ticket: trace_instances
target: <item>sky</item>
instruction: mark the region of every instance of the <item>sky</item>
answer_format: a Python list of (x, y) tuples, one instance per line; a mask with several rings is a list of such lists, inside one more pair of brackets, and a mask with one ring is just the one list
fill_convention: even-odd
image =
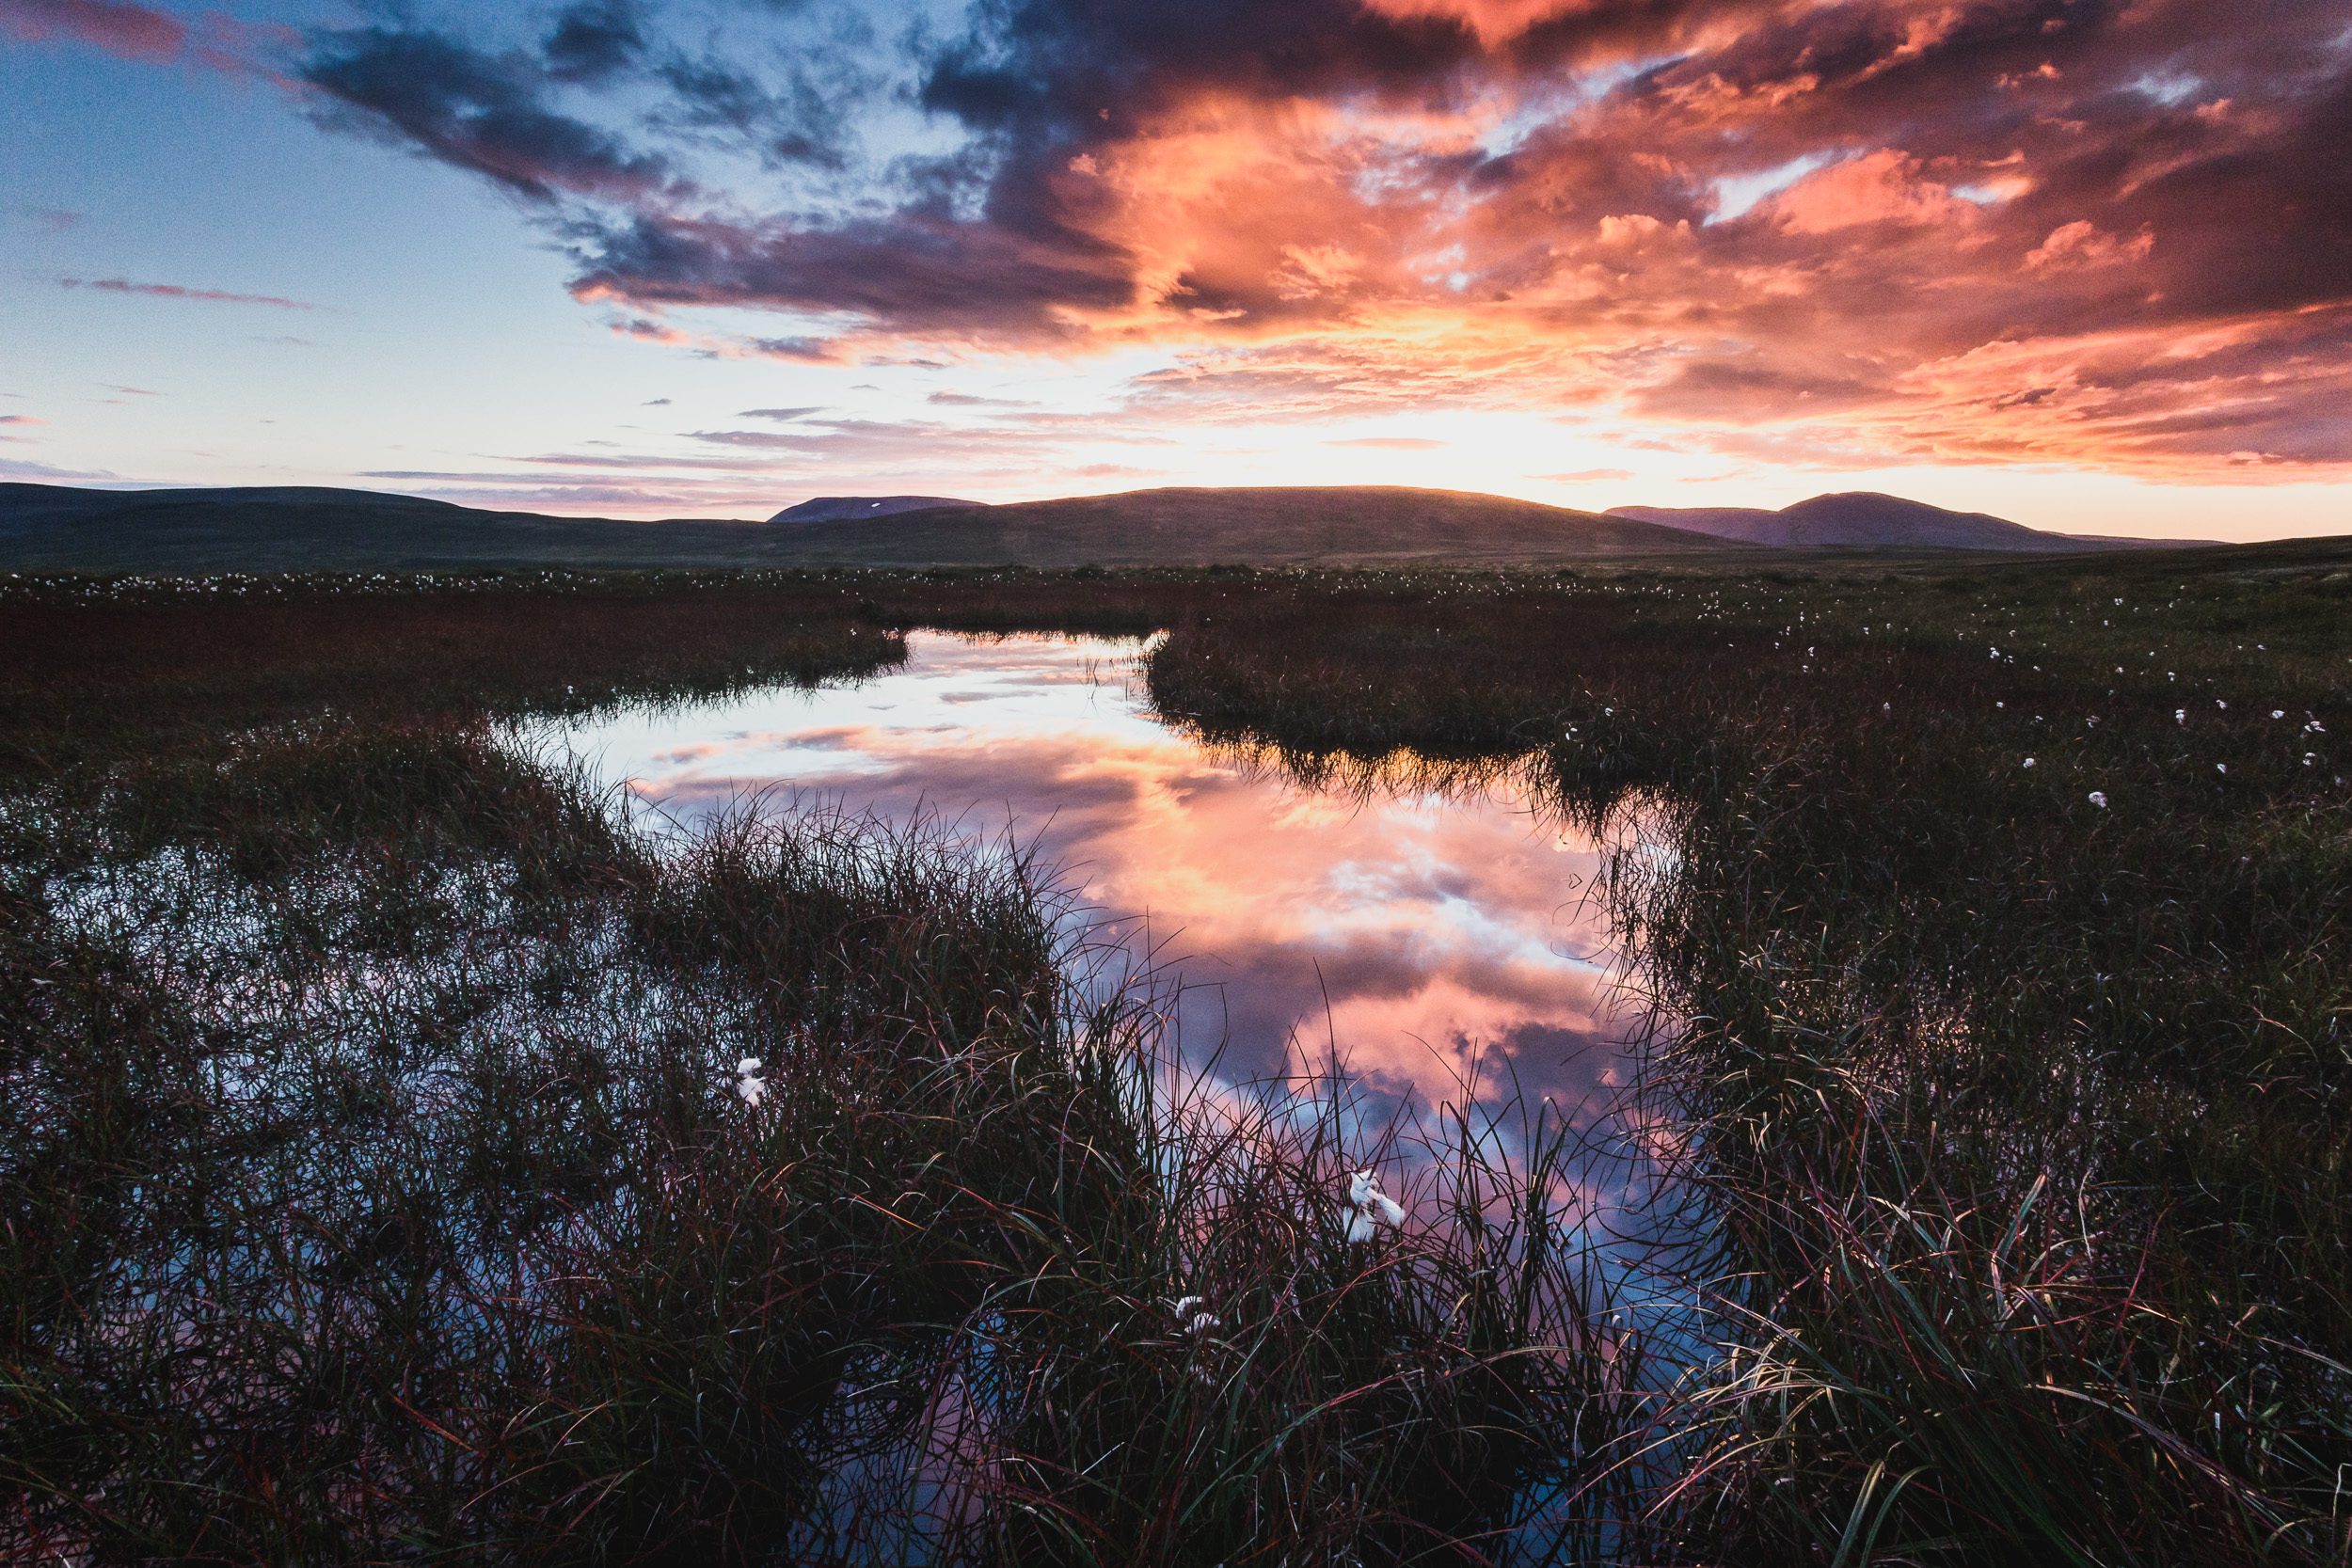
[(502, 508), (616, 516), (759, 516), (813, 495), (919, 493), (1006, 500), (1167, 484), (1406, 483), (1488, 491), (1565, 505), (1783, 505), (1823, 491), (1873, 488), (2067, 531), (2235, 539), (2352, 532), (2352, 11), (2340, 0), (590, 0), (543, 6), (326, 0), (0, 0), (0, 480), (110, 484), (348, 484)]

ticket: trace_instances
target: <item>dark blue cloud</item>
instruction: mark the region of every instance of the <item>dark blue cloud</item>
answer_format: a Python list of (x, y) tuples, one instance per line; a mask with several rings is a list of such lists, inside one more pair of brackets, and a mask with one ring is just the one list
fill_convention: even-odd
[(595, 82), (608, 79), (635, 65), (644, 53), (646, 41), (636, 8), (625, 0), (591, 0), (564, 10), (547, 38), (542, 49), (549, 74), (565, 82)]
[(438, 32), (370, 26), (322, 35), (301, 70), (301, 79), (326, 96), (327, 120), (412, 147), (423, 155), (486, 177), (516, 195), (544, 203), (567, 196), (624, 202), (649, 200), (677, 182), (675, 171), (663, 155), (631, 146), (616, 134), (553, 109), (548, 99), (556, 75), (541, 60), (516, 53), (493, 55)]

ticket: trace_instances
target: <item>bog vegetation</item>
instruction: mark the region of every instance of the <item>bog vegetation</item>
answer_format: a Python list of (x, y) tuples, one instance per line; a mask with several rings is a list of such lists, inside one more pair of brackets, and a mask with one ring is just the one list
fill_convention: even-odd
[[(11, 1560), (2325, 1563), (2352, 1556), (2352, 1317), (2344, 1159), (2351, 1125), (2352, 576), (2327, 555), (2269, 552), (1747, 572), (968, 574), (16, 581), (0, 601), (0, 1547)], [(1571, 1177), (1594, 1157), (1537, 1106), (1411, 1126), (1415, 1158), (1356, 1142), (1335, 1078), (1216, 1092), (1168, 1059), (1150, 983), (1073, 936), (1051, 879), (1013, 847), (750, 801), (703, 830), (650, 832), (564, 764), (518, 744), (515, 719), (880, 670), (914, 626), (1168, 631), (1141, 674), (1163, 717), (1336, 788), (1384, 765), (1532, 768), (1559, 814), (1594, 824), (1639, 800), (1668, 852), (1627, 857), (1607, 892), (1664, 1018), (1641, 1090), (1650, 1187), (1705, 1210), (1703, 1243), (1644, 1255), (1597, 1239)]]

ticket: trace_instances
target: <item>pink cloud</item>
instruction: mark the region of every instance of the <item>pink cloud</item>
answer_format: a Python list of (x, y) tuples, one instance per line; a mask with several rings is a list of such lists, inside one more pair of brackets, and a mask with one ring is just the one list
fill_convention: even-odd
[(0, 29), (24, 41), (42, 42), (65, 38), (132, 58), (164, 62), (179, 57), (188, 40), (187, 25), (167, 13), (119, 0), (0, 0)]
[(119, 278), (87, 280), (67, 277), (58, 279), (59, 286), (70, 289), (87, 289), (98, 292), (187, 301), (249, 305), (305, 311), (316, 309), (312, 304), (276, 295), (242, 293), (167, 284), (135, 282)]
[[(319, 35), (298, 71), (324, 119), (470, 171), (525, 204), (574, 261), (573, 295), (612, 309), (615, 331), (704, 356), (962, 366), (984, 355), (1157, 358), (1123, 388), (1120, 413), (1165, 427), (1295, 424), (1431, 409), (1511, 410), (1615, 422), (1619, 437), (1789, 464), (2052, 463), (2160, 479), (2327, 476), (2352, 470), (2340, 366), (2352, 298), (2352, 72), (2339, 0), (2044, 5), (2003, 0), (1308, 0), (1246, 8), (1213, 0), (1022, 0), (899, 47), (944, 150), (861, 166), (857, 91), (810, 97), (744, 60), (686, 72), (536, 55), (507, 39), (389, 22)], [(709, 182), (701, 159), (722, 123), (773, 162), (826, 170), (820, 197), (781, 194), (793, 181)], [(842, 427), (828, 435), (705, 431), (707, 444), (830, 455), (881, 439)], [(774, 335), (701, 325), (703, 309), (771, 311)]]

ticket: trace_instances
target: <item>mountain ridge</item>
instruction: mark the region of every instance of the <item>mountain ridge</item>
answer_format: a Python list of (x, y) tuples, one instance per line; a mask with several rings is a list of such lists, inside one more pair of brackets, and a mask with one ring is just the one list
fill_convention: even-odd
[[(1171, 487), (992, 505), (924, 497), (817, 497), (771, 519), (630, 521), (483, 510), (423, 498), (329, 487), (106, 490), (0, 483), (0, 570), (45, 572), (274, 572), (573, 567), (581, 569), (909, 566), (1172, 566), (1306, 564), (1534, 565), (1788, 548), (1695, 527), (1690, 509), (1621, 508), (1600, 515), (1484, 493), (1391, 486)], [(1961, 547), (2053, 553), (2136, 546), (2144, 542), (2070, 538), (1888, 497), (1821, 497), (1779, 513), (1707, 508), (1701, 520), (1769, 518), (1787, 536), (1842, 545), (1869, 522), (1840, 514), (1896, 506), (1912, 518), (1958, 520), (1961, 544), (1947, 522), (1871, 536), (1867, 548)]]
[(1841, 548), (1932, 548), (1991, 550), (2010, 553), (2085, 553), (2105, 548), (2172, 547), (2214, 543), (2209, 541), (2141, 539), (2058, 533), (2039, 530), (1985, 513), (1962, 513), (1880, 492), (1826, 492), (1775, 511), (1742, 507), (1703, 508), (1613, 506), (1606, 514), (1764, 547), (1796, 549)]
[(420, 498), (316, 486), (111, 491), (0, 483), (0, 570), (66, 572), (260, 572), (574, 567), (1026, 566), (1374, 563), (1543, 564), (1638, 556), (1686, 556), (1731, 547), (1692, 532), (1479, 493), (1381, 487), (1174, 488), (993, 506), (965, 503), (785, 524), (749, 520), (627, 521), (482, 510)]

